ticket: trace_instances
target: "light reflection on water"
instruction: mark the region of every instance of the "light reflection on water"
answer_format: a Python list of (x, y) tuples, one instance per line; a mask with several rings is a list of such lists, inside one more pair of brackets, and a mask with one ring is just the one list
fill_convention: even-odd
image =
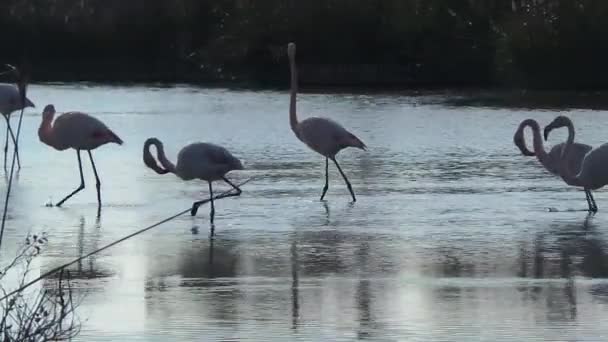
[[(207, 196), (205, 184), (154, 174), (141, 162), (141, 146), (149, 135), (162, 139), (172, 160), (183, 144), (198, 140), (221, 143), (242, 159), (247, 170), (230, 176), (238, 181), (254, 175), (255, 181), (244, 186), (243, 196), (219, 201), (216, 206), (216, 239), (209, 241), (207, 211), (201, 209), (197, 218), (184, 216), (71, 267), (78, 293), (85, 297), (79, 312), (85, 320), (81, 340), (352, 340), (515, 340), (600, 340), (608, 334), (605, 321), (608, 298), (604, 204), (608, 205), (602, 190), (595, 195), (601, 212), (593, 218), (582, 212), (547, 213), (548, 207), (585, 209), (584, 194), (545, 172), (534, 159), (520, 156), (511, 139), (519, 121), (532, 116), (546, 125), (556, 112), (458, 107), (424, 104), (425, 99), (392, 95), (303, 95), (299, 105), (301, 116), (325, 114), (357, 133), (370, 148), (368, 152), (347, 150), (338, 157), (357, 194), (358, 202), (350, 205), (348, 193), (337, 171), (332, 170), (327, 202), (318, 202), (323, 182), (323, 159), (305, 148), (288, 128), (286, 93), (176, 87), (171, 88), (47, 86), (34, 85), (29, 92), (39, 108), (53, 102), (59, 111), (86, 110), (102, 119), (125, 140), (125, 146), (104, 146), (94, 153), (102, 182), (103, 212), (97, 221), (93, 174), (85, 167), (87, 188), (60, 208), (45, 208), (46, 201), (60, 198), (79, 183), (75, 152), (56, 152), (38, 142), (36, 132), (41, 114), (30, 110), (24, 120), (22, 152), (23, 167), (14, 186), (5, 246), (15, 246), (28, 230), (49, 232), (49, 246), (42, 261), (42, 272), (188, 207), (193, 200)], [(576, 110), (569, 112), (577, 128), (577, 139), (593, 145), (604, 142), (605, 112)], [(566, 134), (558, 131), (550, 143), (562, 142)]]

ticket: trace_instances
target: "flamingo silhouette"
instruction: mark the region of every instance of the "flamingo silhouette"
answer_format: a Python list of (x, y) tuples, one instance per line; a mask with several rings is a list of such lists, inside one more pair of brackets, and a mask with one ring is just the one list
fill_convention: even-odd
[[(178, 154), (177, 165), (173, 164), (166, 156), (163, 143), (158, 138), (150, 138), (145, 141), (143, 149), (143, 160), (146, 166), (147, 166), (159, 174), (173, 173), (181, 179), (186, 181), (196, 179), (207, 180), (211, 199), (210, 220), (213, 236), (213, 227), (215, 211), (213, 197), (212, 181), (222, 180), (236, 190), (236, 193), (230, 194), (224, 197), (239, 196), (242, 192), (240, 188), (227, 179), (225, 175), (230, 171), (235, 170), (244, 170), (243, 166), (240, 160), (223, 147), (209, 143), (205, 143), (199, 142), (190, 144), (182, 148)], [(193, 203), (190, 215), (195, 216), (200, 205), (207, 201), (198, 201)], [(158, 161), (162, 166), (161, 168), (149, 150), (153, 144), (156, 148)]]
[(92, 155), (91, 150), (108, 143), (114, 143), (122, 145), (123, 141), (101, 121), (85, 113), (79, 112), (67, 112), (57, 117), (53, 124), (53, 119), (56, 112), (53, 105), (49, 104), (44, 109), (41, 123), (38, 132), (40, 141), (57, 150), (62, 151), (71, 148), (76, 150), (78, 162), (81, 183), (77, 189), (72, 192), (55, 205), (59, 207), (66, 201), (74, 195), (85, 188), (80, 151), (85, 149), (89, 156), (96, 180), (96, 184), (98, 205), (98, 213), (101, 208), (100, 181)]
[[(560, 143), (552, 147), (548, 154), (544, 147), (542, 138), (540, 134), (540, 127), (537, 121), (533, 119), (526, 119), (521, 122), (513, 137), (514, 143), (519, 149), (524, 156), (536, 156), (538, 160), (545, 169), (554, 175), (560, 176), (560, 164), (566, 163), (573, 172), (578, 173), (581, 167), (582, 162), (585, 156), (592, 148), (590, 145), (579, 143), (574, 143), (571, 152), (566, 159), (562, 159), (562, 150), (566, 143)], [(534, 152), (529, 151), (526, 146), (524, 131), (526, 127), (530, 127), (533, 132), (533, 140)], [(586, 198), (588, 203), (589, 211), (597, 210), (592, 193), (589, 189), (585, 189)], [(575, 184), (566, 183), (569, 185), (576, 186)]]
[[(608, 166), (608, 144), (605, 143), (587, 153), (584, 157), (578, 172), (571, 169), (567, 163), (560, 164), (560, 174), (565, 181), (569, 184), (582, 187), (586, 190), (596, 190), (605, 186), (608, 182), (608, 174), (606, 170)], [(575, 132), (573, 122), (566, 116), (561, 115), (557, 117), (548, 125), (544, 128), (544, 138), (547, 140), (551, 131), (556, 128), (567, 127), (568, 131), (568, 136), (561, 155), (561, 159), (568, 159), (573, 152)], [(599, 211), (595, 202), (591, 197), (592, 205), (589, 211), (594, 212)]]
[(22, 103), (21, 96), (17, 87), (9, 84), (0, 84), (0, 112), (4, 117), (7, 125), (4, 149), (4, 166), (6, 169), (9, 138), (9, 134), (15, 147), (15, 151), (18, 167), (21, 168), (16, 137), (10, 125), (10, 117), (13, 112), (30, 107), (35, 107), (34, 103), (26, 97), (25, 99), (25, 103)]
[(326, 118), (316, 117), (311, 117), (299, 122), (296, 113), (296, 99), (298, 83), (297, 78), (297, 71), (295, 59), (296, 51), (296, 47), (295, 43), (289, 43), (287, 48), (290, 66), (291, 77), (290, 106), (289, 115), (291, 128), (297, 138), (314, 151), (326, 157), (325, 170), (325, 185), (322, 192), (320, 200), (323, 200), (328, 189), (328, 159), (332, 160), (343, 178), (352, 197), (353, 202), (356, 202), (356, 198), (350, 182), (342, 170), (336, 159), (336, 155), (343, 149), (349, 147), (353, 147), (365, 150), (366, 146), (361, 140), (334, 121)]

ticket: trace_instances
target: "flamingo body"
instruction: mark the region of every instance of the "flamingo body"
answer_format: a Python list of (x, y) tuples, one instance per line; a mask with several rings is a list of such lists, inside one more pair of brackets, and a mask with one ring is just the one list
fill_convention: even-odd
[(299, 122), (296, 128), (296, 136), (310, 148), (314, 151), (328, 158), (333, 158), (343, 149), (349, 147), (354, 147), (362, 149), (366, 148), (365, 144), (354, 135), (339, 124), (331, 119), (318, 117), (311, 117)]
[(104, 144), (111, 143), (123, 144), (122, 140), (100, 120), (88, 114), (80, 112), (67, 112), (56, 118), (52, 127), (52, 132), (54, 143), (52, 146), (58, 150), (64, 150), (70, 148), (84, 150), (93, 150)]
[(580, 184), (589, 189), (596, 190), (601, 188), (608, 184), (608, 144), (602, 144), (587, 154), (583, 160), (580, 170), (576, 174), (576, 178)]
[[(580, 171), (583, 159), (588, 152), (592, 150), (592, 147), (589, 145), (581, 143), (573, 143), (572, 150), (571, 154), (566, 157), (565, 162), (569, 168), (577, 173)], [(551, 148), (549, 154), (551, 161), (558, 161), (562, 162), (562, 151), (565, 146), (565, 143), (559, 143)], [(559, 176), (559, 162), (552, 162), (545, 166), (546, 169), (554, 175)]]
[(233, 170), (243, 170), (243, 166), (240, 160), (235, 157), (227, 150), (220, 146), (209, 143), (204, 143), (200, 142), (187, 145), (178, 153), (178, 160), (175, 174), (184, 180), (200, 179), (207, 181), (213, 181), (220, 180), (229, 172)]
[(22, 106), (21, 103), (19, 91), (17, 87), (13, 85), (7, 84), (0, 84), (0, 113), (5, 116), (10, 116), (14, 112), (23, 108), (35, 107), (34, 103), (30, 99), (26, 98), (25, 101), (25, 106)]

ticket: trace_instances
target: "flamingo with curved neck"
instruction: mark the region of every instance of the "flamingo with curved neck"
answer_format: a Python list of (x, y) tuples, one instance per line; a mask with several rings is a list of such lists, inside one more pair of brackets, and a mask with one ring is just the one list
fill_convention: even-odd
[[(565, 181), (574, 185), (582, 187), (586, 190), (596, 190), (608, 184), (608, 173), (605, 171), (608, 166), (608, 144), (603, 144), (598, 147), (593, 149), (584, 156), (581, 166), (578, 172), (574, 170), (566, 164), (560, 164), (560, 174)], [(551, 131), (557, 128), (563, 127), (567, 127), (568, 131), (568, 137), (561, 154), (562, 158), (568, 158), (573, 154), (575, 143), (574, 144), (575, 132), (573, 122), (567, 117), (562, 115), (557, 117), (548, 125), (544, 128), (544, 138), (547, 140)], [(589, 211), (597, 212), (598, 208), (591, 196), (592, 206)]]
[[(593, 148), (589, 145), (580, 143), (573, 143), (572, 152), (565, 158), (562, 157), (562, 150), (566, 143), (561, 143), (553, 146), (549, 153), (546, 152), (540, 132), (540, 127), (537, 121), (533, 119), (526, 119), (521, 122), (513, 138), (514, 143), (519, 149), (524, 156), (536, 156), (538, 160), (545, 169), (554, 175), (559, 176), (569, 185), (574, 186), (578, 186), (578, 184), (573, 183), (563, 177), (560, 172), (560, 165), (565, 164), (571, 169), (578, 173), (585, 155)], [(534, 152), (529, 151), (526, 145), (524, 131), (526, 127), (531, 127), (533, 134), (533, 144)], [(585, 192), (590, 211), (592, 211), (594, 202), (591, 190), (585, 189)]]
[[(225, 174), (233, 170), (243, 170), (244, 168), (240, 160), (232, 155), (230, 152), (221, 146), (203, 142), (189, 144), (181, 149), (178, 155), (177, 164), (172, 163), (166, 156), (163, 143), (158, 138), (150, 138), (145, 141), (143, 148), (143, 158), (144, 164), (159, 174), (173, 173), (182, 180), (187, 180), (199, 179), (207, 181), (209, 186), (211, 211), (210, 212), (210, 220), (212, 227), (212, 236), (214, 231), (213, 226), (215, 210), (213, 198), (212, 182), (221, 179), (237, 191), (224, 197), (239, 196), (242, 192), (240, 188), (227, 179)], [(193, 203), (191, 211), (192, 216), (196, 215), (199, 206), (207, 201), (198, 201)], [(157, 158), (155, 158), (150, 151), (150, 146), (155, 146), (157, 153)]]

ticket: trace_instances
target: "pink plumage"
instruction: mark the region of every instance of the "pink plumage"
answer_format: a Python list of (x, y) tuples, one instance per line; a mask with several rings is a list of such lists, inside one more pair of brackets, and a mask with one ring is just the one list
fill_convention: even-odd
[(108, 143), (115, 143), (122, 146), (123, 140), (97, 118), (82, 112), (68, 112), (61, 115), (53, 121), (55, 114), (55, 109), (53, 105), (49, 104), (44, 108), (42, 120), (38, 133), (40, 141), (53, 148), (60, 151), (70, 148), (76, 150), (78, 159), (81, 183), (78, 188), (60, 201), (56, 206), (61, 206), (64, 202), (85, 187), (80, 154), (81, 150), (87, 150), (96, 179), (98, 206), (99, 211), (101, 207), (100, 182), (92, 155), (90, 151)]
[(88, 114), (81, 112), (67, 112), (59, 116), (53, 121), (55, 113), (55, 109), (53, 105), (47, 105), (43, 112), (43, 118), (38, 132), (40, 140), (44, 143), (58, 150), (64, 150), (70, 148), (78, 150), (91, 150), (108, 143), (115, 143), (120, 145), (124, 142), (100, 120)]

